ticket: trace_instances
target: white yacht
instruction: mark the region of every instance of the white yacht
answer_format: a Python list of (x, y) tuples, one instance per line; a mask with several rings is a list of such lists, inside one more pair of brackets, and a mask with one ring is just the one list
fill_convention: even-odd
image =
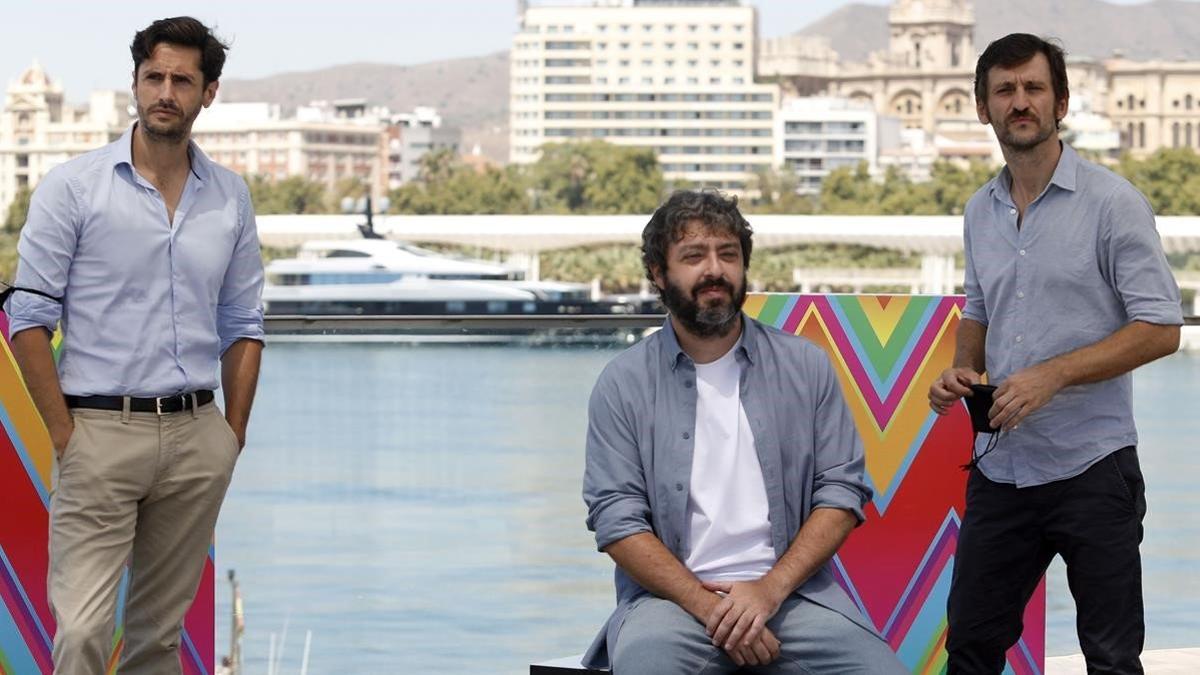
[(278, 315), (583, 314), (632, 313), (640, 310), (634, 305), (594, 297), (590, 284), (524, 280), (524, 270), (479, 260), (459, 259), (399, 242), (381, 239), (336, 241), (315, 241), (304, 244), (296, 258), (274, 260), (266, 267), (267, 283), (263, 296), (267, 314)]

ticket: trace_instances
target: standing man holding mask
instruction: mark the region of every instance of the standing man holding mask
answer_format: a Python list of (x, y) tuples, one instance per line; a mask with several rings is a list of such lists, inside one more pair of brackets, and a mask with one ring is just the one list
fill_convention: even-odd
[(1144, 634), (1139, 548), (1145, 504), (1132, 409), (1131, 370), (1177, 350), (1182, 320), (1179, 292), (1164, 255), (1150, 204), (1133, 186), (1110, 171), (1081, 158), (1058, 137), (1058, 124), (1067, 113), (1069, 93), (1063, 49), (1035, 36), (1015, 33), (991, 43), (978, 60), (975, 88), (979, 120), (995, 129), (1007, 166), (969, 201), (965, 214), (966, 305), (958, 331), (955, 363), (929, 389), (932, 409), (943, 415), (986, 373), (997, 388), (989, 417), (1000, 438), (973, 461), (948, 604), (949, 673), (1001, 673), (1006, 650), (1020, 638), (1024, 607), (1054, 555), (1062, 555), (1076, 605), (1079, 639), (1090, 673), (1139, 673)]
[[(103, 675), (111, 647), (122, 564), (132, 562), (125, 618), (125, 644), (118, 672), (125, 675), (181, 673), (178, 651), (183, 619), (197, 588), (220, 507), (245, 435), (259, 370), (263, 332), (261, 300), (263, 272), (253, 210), (244, 180), (210, 161), (189, 139), (193, 121), (215, 98), (227, 48), (196, 18), (180, 17), (157, 21), (135, 35), (131, 48), (138, 122), (117, 141), (51, 170), (35, 191), (20, 239), (16, 286), (36, 292), (15, 291), (9, 305), (13, 351), (31, 394), (49, 430), (58, 460), (58, 479), (51, 503), (49, 595), (57, 625), (53, 653), (56, 673)], [(63, 353), (56, 369), (49, 338), (60, 321), (64, 332)], [(212, 403), (219, 382), (224, 393), (225, 415)]]

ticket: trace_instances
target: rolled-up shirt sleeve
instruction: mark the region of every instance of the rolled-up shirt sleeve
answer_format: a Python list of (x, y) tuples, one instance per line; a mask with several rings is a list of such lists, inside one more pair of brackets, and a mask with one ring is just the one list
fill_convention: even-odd
[[(17, 247), (18, 255), (17, 273), (13, 285), (18, 287), (34, 289), (55, 297), (64, 297), (78, 238), (79, 212), (79, 200), (69, 180), (59, 171), (51, 171), (40, 182), (31, 198), (27, 219), (21, 231)], [(62, 317), (62, 304), (37, 294), (18, 291), (11, 294), (6, 311), (9, 317), (11, 336), (29, 328), (42, 327), (53, 333)]]
[(827, 357), (822, 353), (813, 358), (813, 369), (818, 375), (816, 379), (817, 389), (814, 438), (814, 481), (812, 497), (812, 508), (838, 508), (852, 512), (860, 524), (865, 520), (863, 506), (872, 496), (872, 490), (866, 482), (863, 446), (849, 409), (844, 400), (839, 382)]
[(587, 527), (595, 533), (598, 550), (602, 550), (611, 544), (634, 534), (652, 531), (651, 512), (647, 494), (646, 482), (633, 427), (626, 417), (619, 397), (618, 384), (610, 367), (603, 372), (594, 388), (589, 402), (585, 473), (583, 483), (583, 497), (588, 510)]
[(1104, 228), (1108, 231), (1108, 275), (1125, 308), (1128, 320), (1163, 325), (1181, 325), (1183, 321), (1180, 292), (1163, 250), (1156, 228), (1153, 210), (1144, 197), (1134, 189), (1116, 190), (1111, 196), (1105, 218)]
[(254, 212), (248, 189), (242, 184), (239, 191), (239, 233), (231, 261), (226, 271), (219, 295), (217, 310), (217, 330), (220, 340), (221, 355), (239, 339), (250, 339), (262, 341), (264, 337), (262, 294), (264, 280), (264, 271)]

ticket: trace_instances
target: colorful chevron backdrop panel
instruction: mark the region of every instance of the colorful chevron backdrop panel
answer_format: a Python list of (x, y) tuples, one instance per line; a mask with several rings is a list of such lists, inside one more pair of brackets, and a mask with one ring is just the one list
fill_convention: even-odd
[[(47, 597), (48, 541), (48, 509), (51, 490), (52, 448), (50, 438), (22, 382), (7, 341), (8, 325), (6, 316), (0, 311), (0, 392), (0, 675), (45, 675), (52, 672), (51, 654), (54, 623)], [(181, 654), (184, 675), (210, 675), (215, 670), (215, 599), (213, 553), (211, 549), (198, 593), (186, 619)], [(114, 674), (123, 634), (118, 628), (108, 671)], [(61, 336), (55, 335), (54, 345), (56, 354), (61, 345)]]
[[(833, 562), (841, 583), (913, 673), (945, 673), (946, 604), (959, 525), (964, 507), (967, 474), (959, 468), (970, 460), (972, 429), (964, 407), (941, 419), (928, 407), (928, 385), (952, 362), (956, 330), (961, 316), (963, 297), (914, 296), (753, 294), (746, 299), (745, 311), (762, 322), (813, 341), (829, 353), (865, 446), (867, 473), (876, 495), (867, 508), (867, 520), (849, 539)], [(1045, 605), (1044, 582), (1026, 608), (1024, 637), (1009, 652), (1005, 674), (1039, 675), (1043, 672)]]

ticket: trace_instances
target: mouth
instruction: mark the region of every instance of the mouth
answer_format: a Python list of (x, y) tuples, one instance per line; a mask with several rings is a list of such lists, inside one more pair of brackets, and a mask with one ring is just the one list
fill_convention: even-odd
[(699, 298), (703, 298), (717, 296), (725, 296), (731, 294), (731, 290), (723, 285), (711, 285), (698, 289), (695, 294)]

